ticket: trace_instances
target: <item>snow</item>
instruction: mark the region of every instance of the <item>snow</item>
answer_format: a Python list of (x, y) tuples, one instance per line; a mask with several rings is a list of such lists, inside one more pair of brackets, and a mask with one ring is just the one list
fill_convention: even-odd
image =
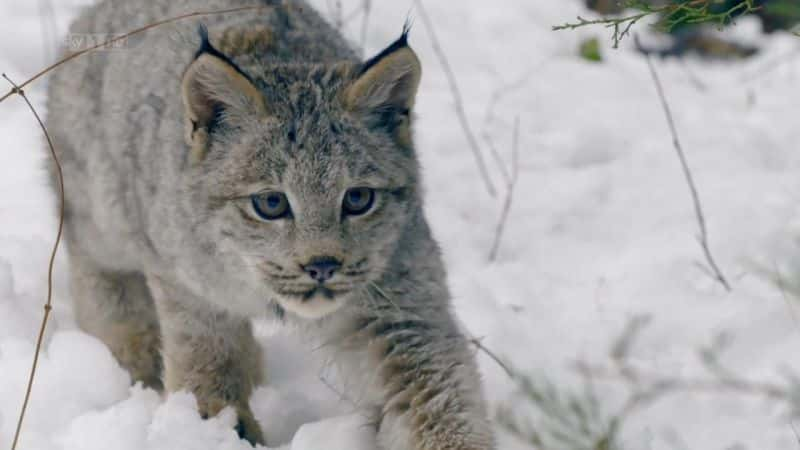
[[(443, 248), (457, 312), (466, 329), (520, 372), (549, 378), (565, 388), (580, 386), (571, 365), (578, 360), (604, 362), (609, 347), (632, 317), (647, 315), (653, 318), (630, 354), (638, 365), (666, 375), (693, 376), (704, 374), (696, 353), (724, 332), (732, 338), (722, 362), (742, 378), (780, 381), (783, 371), (800, 368), (796, 355), (800, 337), (799, 305), (763, 276), (763, 272), (795, 281), (798, 267), (800, 128), (796, 125), (799, 39), (786, 35), (756, 37), (757, 23), (744, 19), (729, 34), (758, 40), (763, 53), (743, 63), (656, 60), (705, 209), (713, 253), (735, 289), (729, 294), (696, 265), (702, 258), (691, 201), (647, 67), (627, 42), (613, 51), (604, 28), (552, 33), (551, 26), (588, 14), (578, 1), (467, 0), (425, 3), (462, 89), (465, 111), (483, 146), (488, 135), (508, 163), (514, 120), (520, 117), (520, 178), (497, 262), (487, 260), (503, 201), (487, 196), (453, 107), (453, 99), (423, 23), (418, 18), (411, 39), (426, 68), (418, 104), (417, 140), (426, 180), (428, 218)], [(245, 449), (249, 446), (235, 437), (231, 410), (205, 422), (198, 417), (193, 397), (183, 392), (163, 398), (134, 385), (101, 343), (77, 330), (71, 315), (66, 279), (67, 257), (56, 261), (55, 305), (19, 449)], [(45, 183), (43, 140), (35, 122), (18, 97), (2, 103), (0, 186), (0, 446), (12, 442), (45, 298), (46, 264), (55, 230), (54, 202)], [(375, 444), (360, 415), (325, 384), (324, 367), (290, 334), (259, 324), (272, 383), (256, 391), (251, 403), (272, 447), (296, 450), (372, 450)], [(642, 411), (624, 428), (623, 443), (630, 449), (704, 448), (788, 449), (798, 446), (789, 418), (774, 403), (732, 395), (684, 394), (667, 398)], [(5, 12), (0, 33), (0, 69), (19, 83), (46, 63), (36, 3), (0, 0)], [(411, 2), (374, 2), (366, 53), (375, 52), (398, 35)], [(478, 353), (491, 408), (521, 404), (514, 384), (488, 356)], [(598, 65), (576, 57), (580, 39), (600, 35), (605, 61)], [(63, 31), (84, 0), (60, 0), (56, 6), (58, 29)], [(498, 426), (499, 449), (531, 449)], [(620, 403), (618, 388), (599, 393), (606, 406)], [(27, 90), (35, 105), (44, 104), (42, 82)], [(349, 37), (358, 42), (361, 23), (358, 17), (345, 27)], [(494, 183), (502, 189), (501, 174), (486, 153)], [(325, 13), (333, 2), (317, 0), (313, 3)], [(358, 1), (343, 1), (345, 13), (358, 5)]]

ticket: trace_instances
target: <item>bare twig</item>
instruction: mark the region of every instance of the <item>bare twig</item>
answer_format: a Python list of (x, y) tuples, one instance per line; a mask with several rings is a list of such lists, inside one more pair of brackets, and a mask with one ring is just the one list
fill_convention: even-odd
[(491, 197), (496, 197), (496, 190), (491, 180), (487, 170), (482, 151), (469, 123), (465, 110), (463, 102), (463, 98), (459, 89), (455, 75), (444, 51), (436, 35), (434, 26), (425, 8), (422, 0), (415, 0), (415, 4), (418, 8), (419, 14), (422, 19), (432, 43), (433, 48), (442, 66), (448, 81), (455, 103), (455, 109), (461, 125), (475, 158), (477, 165), (487, 190)]
[(54, 264), (63, 233), (65, 195), (63, 173), (52, 139), (41, 118), (25, 93), (24, 88), (49, 72), (72, 60), (95, 50), (106, 47), (114, 43), (159, 26), (194, 17), (213, 15), (237, 12), (261, 10), (267, 6), (249, 6), (213, 11), (204, 11), (189, 13), (155, 22), (72, 54), (50, 65), (22, 83), (17, 84), (4, 74), (1, 75), (13, 86), (8, 92), (0, 98), (0, 104), (12, 95), (19, 95), (24, 101), (36, 119), (46, 138), (56, 171), (59, 189), (59, 200), (58, 229), (49, 260), (47, 282), (47, 298), (44, 307), (44, 313), (36, 343), (33, 360), (22, 406), (17, 424), (11, 449), (16, 450), (30, 399), (46, 330), (52, 308)]
[(795, 309), (792, 301), (789, 297), (786, 291), (786, 283), (784, 279), (783, 275), (777, 263), (773, 261), (775, 276), (774, 280), (780, 292), (783, 299), (786, 303), (794, 322), (796, 327), (800, 328), (800, 320), (797, 313)]
[[(191, 18), (248, 11), (257, 11), (272, 8), (269, 6), (261, 6), (251, 6), (209, 11), (201, 11), (188, 13), (154, 22), (98, 44), (71, 54), (65, 57), (43, 69), (19, 85), (17, 89), (23, 89), (49, 72), (66, 63), (85, 54), (89, 53), (101, 48), (105, 48), (115, 43), (157, 27)], [(15, 93), (15, 89), (12, 89), (0, 98), (0, 103)]]
[(484, 133), (483, 137), (486, 142), (488, 148), (490, 149), (490, 153), (494, 160), (504, 180), (507, 185), (511, 182), (511, 176), (506, 168), (501, 156), (498, 150), (491, 137), (488, 133)]
[[(649, 320), (648, 316), (639, 316), (631, 319), (619, 336), (610, 346), (607, 360), (601, 363), (577, 362), (574, 367), (582, 382), (584, 394), (572, 389), (564, 389), (545, 378), (518, 373), (514, 380), (522, 397), (528, 403), (520, 410), (523, 418), (530, 415), (531, 408), (536, 413), (532, 424), (514, 414), (518, 400), (506, 407), (501, 406), (498, 417), (500, 424), (513, 434), (541, 449), (616, 450), (624, 448), (619, 441), (623, 429), (635, 415), (674, 395), (698, 393), (719, 395), (732, 394), (746, 398), (763, 399), (786, 407), (794, 417), (798, 410), (798, 392), (800, 380), (796, 375), (788, 374), (786, 382), (756, 380), (740, 375), (738, 371), (725, 367), (720, 362), (720, 355), (726, 348), (725, 334), (719, 336), (709, 348), (702, 350), (699, 355), (706, 371), (702, 375), (688, 376), (644, 368), (630, 357), (631, 350)], [(619, 389), (611, 389), (608, 393), (623, 392), (618, 401), (600, 401), (595, 394), (595, 384), (599, 381)]]
[(576, 365), (577, 372), (586, 379), (624, 382), (628, 387), (630, 393), (620, 409), (614, 416), (618, 428), (622, 427), (626, 420), (638, 411), (651, 407), (655, 403), (676, 393), (736, 394), (740, 396), (760, 398), (787, 404), (791, 409), (794, 405), (794, 396), (791, 387), (740, 378), (727, 372), (723, 375), (711, 369), (712, 377), (706, 378), (684, 378), (648, 372), (634, 366), (625, 359), (616, 361), (612, 367), (580, 363)]
[(790, 420), (790, 425), (792, 429), (793, 433), (798, 444), (800, 447), (800, 432), (798, 432), (798, 430), (793, 420)]
[(339, 389), (331, 382), (328, 379), (323, 373), (319, 373), (318, 378), (326, 387), (339, 397), (339, 400), (349, 403), (352, 406), (358, 406), (356, 402)]
[(41, 118), (21, 87), (13, 82), (6, 74), (1, 74), (13, 87), (11, 92), (20, 96), (28, 106), (45, 135), (56, 170), (59, 188), (59, 208), (58, 229), (55, 241), (53, 245), (49, 261), (47, 277), (47, 298), (44, 308), (44, 313), (36, 344), (34, 356), (23, 403), (17, 425), (11, 449), (15, 450), (19, 439), (25, 415), (31, 394), (43, 341), (50, 313), (52, 309), (53, 277), (54, 265), (63, 230), (64, 220), (64, 205), (65, 201), (64, 184), (62, 169), (55, 150), (53, 142)]
[(739, 376), (738, 372), (725, 367), (719, 361), (720, 354), (726, 347), (725, 335), (721, 335), (710, 347), (700, 352), (700, 358), (709, 376), (687, 377), (646, 370), (631, 362), (629, 357), (630, 349), (648, 321), (646, 317), (633, 318), (611, 349), (608, 363), (595, 365), (580, 361), (574, 366), (578, 374), (584, 379), (584, 383), (593, 383), (598, 380), (609, 382), (619, 382), (627, 388), (628, 393), (618, 411), (613, 416), (611, 435), (617, 434), (631, 416), (674, 394), (683, 393), (733, 394), (741, 396), (766, 399), (787, 405), (790, 410), (796, 411), (797, 388), (790, 379), (790, 383), (778, 384), (770, 382), (752, 380)]
[(702, 80), (691, 68), (687, 63), (686, 59), (680, 58), (680, 66), (685, 72), (689, 81), (698, 91), (703, 92), (708, 91), (709, 88), (707, 83)]
[[(628, 410), (647, 405), (640, 405), (644, 400), (647, 404), (672, 392), (723, 393), (734, 393), (742, 395), (760, 397), (783, 402), (790, 402), (793, 394), (787, 389), (781, 385), (736, 378), (676, 378), (653, 373), (648, 373), (626, 363), (620, 367), (614, 368), (581, 364), (576, 367), (580, 374), (590, 374), (595, 380), (618, 381), (624, 381), (638, 385), (633, 399), (626, 402), (637, 406), (628, 406)], [(627, 373), (634, 374), (634, 378), (630, 377)]]
[(634, 343), (643, 330), (651, 323), (652, 317), (648, 315), (638, 315), (629, 320), (622, 332), (614, 342), (610, 349), (609, 355), (612, 360), (616, 362), (623, 361), (627, 359)]
[(480, 350), (487, 354), (508, 376), (509, 378), (513, 380), (517, 378), (515, 374), (508, 365), (503, 362), (495, 353), (491, 351), (482, 344), (481, 340), (476, 338), (469, 341), (474, 345)]
[[(698, 239), (706, 260), (713, 273), (714, 277), (727, 291), (731, 291), (731, 286), (717, 264), (711, 252), (710, 248), (706, 221), (699, 195), (695, 182), (678, 135), (676, 125), (661, 82), (652, 60), (649, 55), (646, 55), (646, 60), (660, 100), (672, 137), (673, 145), (680, 161), (683, 172), (689, 187), (700, 232)], [(636, 37), (637, 41), (638, 46), (638, 37)]]
[(503, 206), (501, 216), (496, 228), (494, 242), (489, 257), (492, 262), (496, 260), (499, 250), (502, 238), (509, 215), (515, 188), (518, 179), (519, 167), (518, 158), (519, 136), (519, 117), (515, 119), (512, 149), (512, 153), (511, 172), (507, 187), (506, 197)]
[[(498, 408), (497, 419), (500, 425), (525, 442), (540, 450), (619, 450), (616, 435), (620, 425), (618, 419), (607, 412), (607, 407), (598, 397), (592, 381), (586, 379), (581, 390), (563, 389), (547, 377), (522, 374), (514, 380), (519, 394), (509, 406), (502, 405)], [(519, 399), (524, 400), (527, 404), (519, 409)], [(532, 418), (534, 423), (527, 422)]]

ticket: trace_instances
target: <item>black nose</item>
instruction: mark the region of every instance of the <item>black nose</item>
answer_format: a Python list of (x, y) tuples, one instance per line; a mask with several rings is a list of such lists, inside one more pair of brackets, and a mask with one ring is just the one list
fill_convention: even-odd
[(321, 283), (326, 281), (333, 277), (336, 271), (341, 268), (341, 264), (336, 258), (325, 256), (327, 257), (316, 257), (311, 259), (308, 264), (302, 266), (303, 270), (313, 279)]

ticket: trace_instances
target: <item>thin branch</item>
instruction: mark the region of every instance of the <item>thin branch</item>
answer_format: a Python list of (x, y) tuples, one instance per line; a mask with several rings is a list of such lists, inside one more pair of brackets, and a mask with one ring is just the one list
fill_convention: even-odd
[(7, 99), (7, 98), (16, 93), (16, 89), (23, 89), (49, 72), (66, 63), (85, 54), (110, 45), (146, 31), (163, 25), (172, 23), (195, 17), (207, 16), (248, 11), (257, 11), (267, 9), (272, 7), (260, 5), (262, 6), (249, 6), (210, 11), (201, 11), (189, 13), (165, 19), (149, 24), (80, 51), (71, 54), (43, 69), (19, 85), (18, 88), (12, 89), (0, 98), (0, 104)]
[(70, 61), (90, 52), (159, 26), (194, 17), (265, 9), (265, 6), (251, 6), (212, 11), (204, 11), (189, 13), (155, 22), (72, 54), (50, 65), (22, 83), (18, 84), (11, 80), (6, 74), (1, 74), (12, 86), (8, 93), (0, 97), (0, 104), (12, 95), (18, 95), (22, 98), (40, 126), (46, 138), (56, 171), (59, 189), (59, 200), (58, 229), (49, 260), (47, 280), (47, 298), (44, 307), (44, 313), (36, 343), (33, 360), (22, 405), (13, 440), (11, 450), (16, 450), (30, 399), (46, 330), (52, 308), (54, 263), (63, 234), (65, 195), (63, 173), (52, 139), (40, 116), (25, 93), (24, 88), (51, 71)]
[(673, 146), (678, 156), (685, 177), (690, 190), (696, 217), (700, 231), (699, 242), (703, 251), (706, 261), (711, 269), (715, 278), (727, 291), (731, 292), (731, 286), (716, 262), (710, 249), (707, 226), (702, 206), (697, 188), (684, 151), (677, 132), (677, 128), (660, 79), (650, 56), (646, 54), (646, 60), (662, 106), (672, 137)]
[(699, 77), (697, 75), (687, 63), (687, 61), (683, 58), (679, 58), (680, 66), (686, 74), (690, 82), (697, 90), (701, 92), (705, 92), (709, 90), (708, 84)]
[(501, 242), (509, 215), (512, 203), (515, 187), (518, 180), (519, 167), (518, 158), (519, 136), (519, 116), (515, 119), (512, 149), (512, 154), (511, 171), (510, 178), (507, 185), (507, 191), (500, 219), (497, 225), (495, 235), (494, 242), (490, 253), (489, 260), (493, 263), (497, 258)]
[(351, 406), (356, 407), (358, 406), (357, 402), (350, 398), (343, 392), (334, 385), (322, 373), (318, 373), (318, 378), (326, 387), (339, 397), (339, 400), (349, 403)]
[(490, 153), (496, 164), (504, 180), (507, 185), (511, 182), (511, 176), (506, 168), (501, 156), (498, 150), (491, 137), (487, 132), (483, 136), (487, 146), (490, 150)]
[(469, 123), (465, 110), (461, 93), (453, 70), (449, 63), (446, 54), (441, 46), (436, 34), (434, 26), (425, 8), (422, 0), (414, 0), (432, 43), (433, 48), (442, 66), (448, 81), (455, 103), (456, 112), (463, 130), (473, 153), (482, 178), (487, 190), (491, 197), (496, 197), (496, 190), (491, 180), (487, 170), (482, 151)]
[(577, 372), (585, 378), (606, 381), (623, 381), (632, 391), (615, 417), (620, 425), (636, 412), (649, 407), (672, 394), (683, 393), (734, 394), (749, 397), (761, 398), (792, 405), (794, 394), (786, 387), (766, 382), (753, 381), (736, 377), (718, 376), (714, 378), (681, 378), (668, 376), (658, 373), (648, 373), (631, 365), (626, 361), (616, 361), (614, 367), (598, 366), (581, 363), (576, 365)]
[(638, 317), (631, 321), (611, 349), (608, 363), (594, 364), (579, 361), (574, 367), (580, 377), (587, 383), (602, 381), (622, 384), (627, 389), (627, 393), (621, 407), (613, 415), (611, 435), (618, 435), (619, 431), (633, 415), (672, 395), (682, 393), (734, 394), (746, 397), (760, 398), (787, 405), (792, 411), (796, 411), (797, 385), (791, 380), (783, 384), (753, 380), (739, 376), (737, 371), (726, 368), (719, 361), (719, 355), (726, 347), (724, 335), (708, 348), (700, 352), (700, 358), (708, 375), (704, 376), (686, 377), (645, 369), (632, 362), (629, 356), (630, 350), (642, 329), (647, 323), (647, 318)]
[(631, 28), (640, 20), (655, 13), (647, 11), (647, 12), (640, 13), (624, 17), (616, 18), (605, 18), (590, 20), (584, 18), (580, 16), (577, 17), (577, 22), (573, 23), (566, 23), (561, 25), (553, 26), (552, 31), (572, 30), (586, 26), (601, 25), (613, 29), (612, 39), (614, 43), (613, 47), (617, 48), (624, 37), (629, 34)]
[(795, 310), (792, 300), (789, 297), (786, 291), (786, 282), (780, 269), (775, 261), (773, 261), (775, 276), (774, 280), (777, 286), (786, 305), (789, 310), (796, 327), (800, 328), (800, 320), (796, 311)]
[(503, 362), (495, 353), (491, 351), (482, 344), (481, 340), (476, 338), (469, 341), (474, 345), (480, 350), (487, 354), (508, 376), (509, 378), (513, 380), (517, 378), (515, 374), (508, 365)]
[[(522, 373), (515, 379), (520, 395), (507, 407), (501, 406), (498, 417), (500, 424), (513, 434), (541, 449), (611, 450), (625, 448), (619, 441), (624, 429), (635, 415), (675, 395), (698, 393), (720, 395), (734, 394), (746, 398), (761, 399), (786, 406), (793, 417), (797, 415), (800, 378), (790, 373), (787, 380), (781, 383), (740, 376), (738, 371), (722, 366), (720, 356), (727, 346), (724, 334), (715, 339), (711, 346), (701, 351), (700, 356), (705, 370), (701, 375), (687, 376), (646, 368), (631, 358), (631, 351), (649, 320), (648, 316), (633, 317), (611, 346), (606, 361), (601, 363), (577, 362), (573, 367), (582, 381), (583, 395), (573, 389), (564, 389), (545, 378), (541, 381)], [(595, 394), (595, 385), (598, 381), (613, 388), (605, 392), (618, 397), (618, 401), (601, 401)], [(513, 413), (521, 400), (528, 403), (519, 409), (522, 419)], [(530, 425), (523, 419), (532, 416), (536, 422)]]
[(56, 153), (52, 139), (39, 115), (20, 86), (14, 83), (5, 73), (1, 75), (13, 86), (12, 93), (18, 95), (23, 99), (34, 116), (46, 138), (52, 159), (55, 165), (59, 188), (59, 210), (58, 229), (55, 241), (53, 245), (49, 261), (47, 280), (47, 298), (44, 308), (44, 313), (36, 344), (34, 356), (23, 403), (17, 425), (11, 449), (16, 450), (31, 394), (43, 341), (48, 321), (52, 308), (53, 281), (54, 263), (62, 236), (64, 223), (64, 206), (65, 202), (64, 183), (62, 169)]

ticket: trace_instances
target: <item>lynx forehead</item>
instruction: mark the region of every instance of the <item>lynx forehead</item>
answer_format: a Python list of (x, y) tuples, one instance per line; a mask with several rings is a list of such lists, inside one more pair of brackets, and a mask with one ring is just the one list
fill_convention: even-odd
[[(263, 366), (249, 319), (270, 313), (327, 343), (344, 375), (352, 379), (371, 373), (360, 386), (365, 413), (374, 414), (380, 450), (491, 450), (493, 444), (473, 354), (451, 314), (441, 257), (424, 219), (417, 160), (412, 137), (413, 110), (421, 76), (421, 64), (408, 42), (408, 28), (379, 55), (360, 62), (343, 38), (302, 1), (263, 0), (265, 11), (211, 16), (173, 28), (154, 28), (136, 46), (77, 59), (55, 74), (50, 82), (48, 124), (59, 151), (68, 185), (66, 234), (70, 256), (71, 285), (77, 320), (84, 330), (102, 339), (135, 380), (168, 391), (187, 389), (196, 395), (201, 415), (212, 416), (228, 405), (237, 410), (239, 435), (253, 443), (268, 442), (248, 405), (253, 388), (264, 381)], [(89, 9), (71, 26), (71, 35), (118, 33), (185, 12), (249, 6), (247, 0), (104, 0)]]

